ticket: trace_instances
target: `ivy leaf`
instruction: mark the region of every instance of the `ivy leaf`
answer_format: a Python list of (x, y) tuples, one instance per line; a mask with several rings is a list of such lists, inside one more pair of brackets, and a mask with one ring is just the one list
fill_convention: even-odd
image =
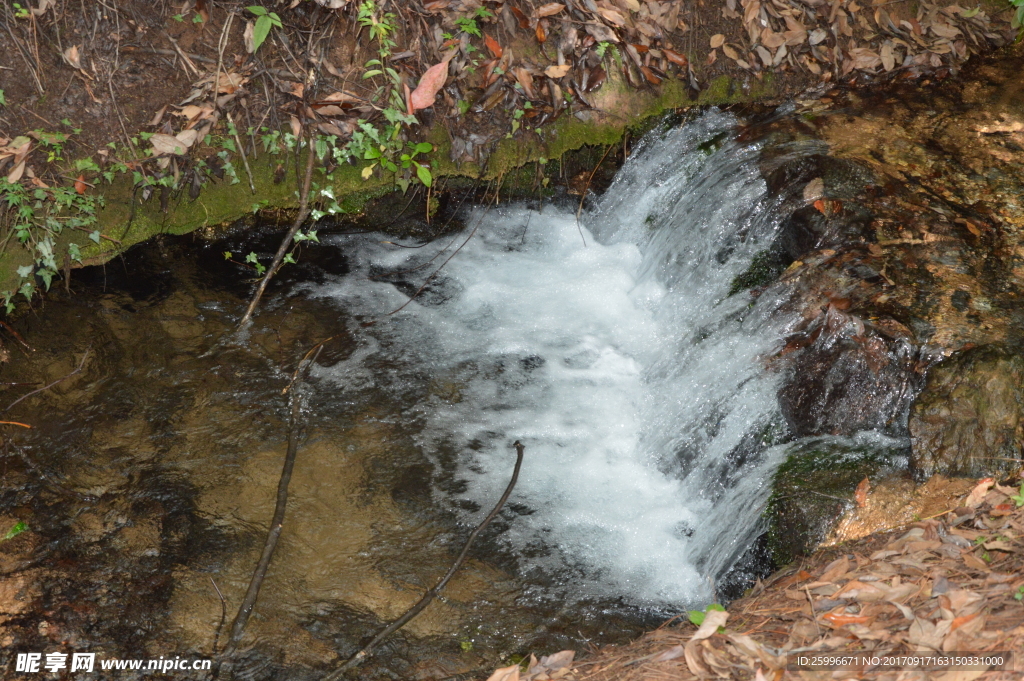
[(95, 243), (99, 244), (100, 240), (100, 232), (99, 230), (95, 230), (89, 234), (89, 238), (95, 242)]

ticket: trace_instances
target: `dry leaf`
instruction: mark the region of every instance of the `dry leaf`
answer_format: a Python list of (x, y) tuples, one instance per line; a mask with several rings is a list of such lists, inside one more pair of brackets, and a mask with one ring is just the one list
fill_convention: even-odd
[(437, 94), (443, 87), (447, 78), (449, 59), (432, 66), (425, 72), (416, 88), (411, 92), (410, 105), (414, 111), (432, 106)]
[(739, 54), (732, 46), (728, 44), (724, 44), (722, 47), (722, 51), (726, 56), (735, 61), (739, 61)]
[(854, 493), (854, 499), (858, 507), (864, 507), (866, 504), (868, 494), (870, 490), (870, 482), (868, 477), (865, 477), (858, 485)]
[(503, 49), (497, 41), (486, 33), (484, 37), (485, 44), (492, 56), (496, 59), (500, 59), (503, 55)]
[(651, 661), (656, 663), (675, 659), (684, 655), (684, 647), (681, 645), (676, 645), (655, 656)]
[(533, 99), (537, 99), (533, 88), (533, 78), (529, 71), (525, 68), (521, 67), (517, 67), (514, 72), (517, 81), (523, 89), (528, 98)]
[(511, 666), (497, 669), (486, 681), (519, 681), (520, 677), (520, 669), (518, 665), (513, 665)]
[(254, 30), (254, 23), (251, 21), (247, 21), (243, 33), (243, 40), (246, 51), (250, 54), (254, 53), (256, 49), (253, 36)]
[(560, 3), (548, 3), (537, 8), (533, 14), (535, 18), (541, 18), (554, 15), (562, 11), (565, 6)]
[(569, 650), (564, 650), (549, 656), (542, 657), (540, 663), (548, 670), (553, 671), (567, 667), (571, 664), (575, 656), (575, 651)]
[(87, 186), (84, 180), (84, 174), (80, 174), (76, 179), (74, 186), (76, 192), (80, 195), (84, 194)]
[(26, 165), (26, 163), (23, 159), (21, 162), (17, 163), (14, 167), (8, 174), (6, 179), (10, 183), (15, 183), (19, 181), (24, 173)]
[(707, 638), (716, 633), (719, 627), (724, 625), (730, 615), (727, 611), (713, 610), (706, 612), (704, 621), (690, 640), (693, 642)]
[(625, 19), (621, 13), (615, 10), (609, 8), (599, 7), (598, 10), (599, 14), (607, 21), (617, 26), (622, 27), (626, 25)]
[(995, 480), (992, 477), (981, 479), (965, 500), (964, 505), (969, 508), (978, 508), (991, 487), (995, 484)]
[(568, 64), (564, 64), (562, 65), (554, 65), (550, 66), (545, 69), (545, 75), (553, 79), (558, 79), (563, 77), (568, 73), (572, 66)]
[[(154, 156), (166, 154), (183, 155), (187, 150), (189, 145), (176, 137), (161, 133), (155, 133), (148, 140), (152, 148), (152, 152)], [(191, 131), (194, 137), (195, 132)]]
[(711, 37), (710, 42), (710, 46), (712, 49), (716, 49), (722, 46), (725, 42), (725, 36), (722, 34), (716, 34)]
[(686, 56), (675, 52), (669, 49), (662, 49), (662, 53), (668, 61), (679, 66), (683, 67), (687, 66), (688, 62)]
[(78, 69), (82, 68), (80, 60), (79, 47), (74, 44), (66, 49), (63, 53), (64, 58), (73, 68)]

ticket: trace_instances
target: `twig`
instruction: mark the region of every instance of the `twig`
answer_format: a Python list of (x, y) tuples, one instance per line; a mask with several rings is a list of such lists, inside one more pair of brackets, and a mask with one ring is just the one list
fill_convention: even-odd
[(212, 576), (209, 576), (211, 582), (219, 598), (221, 605), (221, 617), (215, 633), (215, 636), (212, 648), (212, 655), (216, 656), (220, 634), (226, 619), (226, 600)]
[(78, 374), (82, 369), (90, 350), (87, 348), (78, 366), (68, 374), (42, 387), (28, 393), (19, 398), (6, 407), (1, 413), (5, 413), (22, 401), (34, 395), (47, 390), (53, 387), (74, 375)]
[(230, 635), (224, 649), (217, 659), (213, 675), (215, 679), (221, 665), (229, 660), (237, 648), (256, 603), (262, 585), (281, 534), (288, 498), (288, 490), (297, 454), (300, 428), (298, 424), (301, 401), (294, 393), (291, 397), (291, 411), (289, 421), (287, 450), (278, 486), (275, 510), (267, 535), (261, 556), (254, 571), (245, 595), (233, 622)]
[(275, 274), (295, 236), (310, 213), (309, 204), (309, 195), (314, 165), (315, 151), (312, 139), (310, 136), (307, 140), (308, 154), (305, 175), (300, 195), (300, 210), (291, 228), (283, 240), (271, 264), (256, 290), (238, 326), (241, 329), (250, 319), (271, 278)]
[(239, 152), (242, 157), (243, 163), (248, 179), (251, 191), (254, 196), (256, 194), (251, 171), (243, 146), (237, 131), (237, 127), (234, 122), (229, 111), (226, 115), (229, 123), (234, 131), (234, 137), (238, 146)]
[(356, 654), (340, 667), (323, 678), (322, 681), (338, 681), (349, 670), (360, 664), (386, 638), (406, 624), (427, 607), (451, 579), (466, 559), (470, 548), (474, 540), (490, 523), (496, 516), (509, 497), (517, 481), (523, 460), (525, 447), (519, 440), (512, 443), (518, 454), (511, 479), (505, 491), (493, 509), (469, 536), (460, 554), (447, 572), (435, 586), (426, 592), (422, 598), (404, 614), (383, 630)]

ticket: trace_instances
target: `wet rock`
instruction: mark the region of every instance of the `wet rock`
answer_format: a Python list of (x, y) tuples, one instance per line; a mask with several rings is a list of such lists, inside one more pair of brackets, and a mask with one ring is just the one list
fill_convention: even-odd
[(922, 478), (934, 474), (976, 476), (1007, 472), (1019, 468), (1024, 438), (1024, 358), (1015, 353), (997, 349), (984, 348), (967, 351), (931, 369), (925, 388), (912, 409), (909, 422), (913, 451), (911, 462), (915, 474)]
[(788, 339), (787, 347), (800, 350), (792, 359), (792, 376), (779, 392), (780, 406), (791, 432), (799, 437), (821, 435), (850, 435), (863, 430), (875, 430), (896, 436), (906, 435), (906, 414), (923, 380), (918, 370), (919, 356), (918, 349), (904, 338), (893, 338), (861, 320), (831, 306), (803, 332)]
[(862, 436), (858, 438), (816, 438), (793, 445), (787, 460), (775, 474), (772, 496), (765, 514), (768, 520), (767, 546), (776, 565), (787, 565), (796, 557), (811, 552), (830, 535), (845, 512), (854, 507), (854, 493), (858, 484), (866, 477), (873, 480), (897, 476), (906, 468), (907, 452), (902, 441)]

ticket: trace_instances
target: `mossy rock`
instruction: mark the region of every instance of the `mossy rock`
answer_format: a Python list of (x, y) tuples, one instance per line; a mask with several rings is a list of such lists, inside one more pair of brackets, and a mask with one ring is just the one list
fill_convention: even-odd
[(903, 441), (864, 435), (853, 438), (809, 438), (792, 444), (786, 461), (775, 474), (772, 493), (765, 514), (768, 525), (767, 544), (774, 563), (779, 566), (790, 563), (798, 556), (808, 554), (828, 536), (846, 510), (852, 507), (855, 488), (866, 477), (874, 479), (902, 474), (907, 468), (909, 448)]

